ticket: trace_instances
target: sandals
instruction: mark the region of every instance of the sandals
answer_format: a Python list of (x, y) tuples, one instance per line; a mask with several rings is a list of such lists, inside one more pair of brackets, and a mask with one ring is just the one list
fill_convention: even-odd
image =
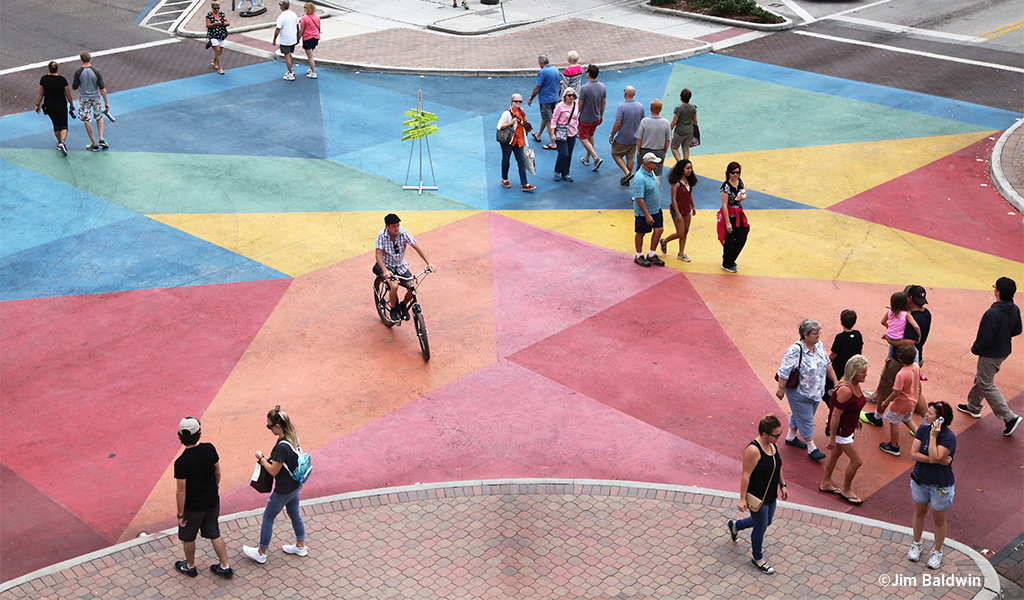
[(828, 493), (837, 495), (842, 496), (841, 489), (837, 486), (830, 489), (824, 489), (819, 486), (818, 491), (824, 493)]
[(837, 494), (844, 500), (851, 505), (858, 506), (863, 504), (863, 500), (856, 496), (857, 495), (851, 496), (847, 496), (841, 493)]
[(541, 142), (541, 138), (538, 132), (534, 132), (533, 131), (532, 136), (536, 142), (540, 143)]
[(738, 532), (735, 528), (735, 520), (728, 520), (727, 525), (727, 529), (731, 538), (732, 542), (738, 542)]
[[(550, 144), (542, 146), (543, 149), (552, 150), (557, 150), (557, 146), (554, 144)], [(536, 141), (540, 141), (539, 139)]]

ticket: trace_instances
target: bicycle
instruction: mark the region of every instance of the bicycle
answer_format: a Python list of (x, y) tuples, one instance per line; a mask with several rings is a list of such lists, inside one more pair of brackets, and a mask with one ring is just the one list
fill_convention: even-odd
[[(392, 275), (389, 279), (378, 275), (374, 282), (374, 300), (378, 315), (382, 323), (390, 328), (412, 318), (424, 360), (429, 362), (430, 356), (428, 334), (422, 310), (416, 296), (416, 287), (432, 270), (428, 268), (418, 274), (409, 278)], [(400, 313), (397, 320), (391, 319), (391, 308), (389, 304), (389, 286), (388, 281), (400, 281), (409, 282), (410, 298), (408, 302), (399, 301), (397, 305)]]

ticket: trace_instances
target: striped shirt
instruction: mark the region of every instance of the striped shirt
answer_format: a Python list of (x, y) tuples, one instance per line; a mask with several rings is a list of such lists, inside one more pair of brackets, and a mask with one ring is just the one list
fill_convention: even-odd
[(403, 272), (408, 270), (408, 265), (405, 259), (405, 253), (407, 244), (416, 244), (417, 242), (406, 228), (400, 226), (398, 233), (393, 241), (391, 238), (386, 227), (380, 231), (377, 235), (375, 243), (375, 249), (382, 250), (382, 261), (387, 268), (393, 271)]

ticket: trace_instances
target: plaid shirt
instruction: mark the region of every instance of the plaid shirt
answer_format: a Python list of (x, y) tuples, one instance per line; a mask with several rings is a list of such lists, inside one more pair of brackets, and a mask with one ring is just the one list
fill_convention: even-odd
[(408, 265), (405, 259), (405, 253), (407, 244), (416, 244), (417, 242), (407, 230), (400, 226), (396, 238), (392, 240), (385, 227), (377, 235), (375, 243), (375, 249), (382, 250), (382, 261), (387, 268), (393, 271), (403, 272), (408, 270)]

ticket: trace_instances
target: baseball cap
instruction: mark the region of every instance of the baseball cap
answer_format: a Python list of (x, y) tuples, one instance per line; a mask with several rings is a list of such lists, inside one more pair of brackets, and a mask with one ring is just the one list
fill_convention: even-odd
[(648, 152), (643, 157), (643, 161), (645, 164), (651, 162), (656, 163), (660, 163), (662, 159), (652, 152)]
[(925, 288), (919, 285), (912, 285), (908, 288), (907, 295), (919, 306), (924, 306), (927, 302)]
[(389, 213), (391, 214), (386, 215), (384, 219), (385, 224), (388, 225), (398, 223), (402, 220), (394, 213)]
[(193, 417), (185, 417), (180, 421), (179, 428), (179, 433), (185, 433), (193, 435), (200, 431), (200, 424), (199, 420)]

